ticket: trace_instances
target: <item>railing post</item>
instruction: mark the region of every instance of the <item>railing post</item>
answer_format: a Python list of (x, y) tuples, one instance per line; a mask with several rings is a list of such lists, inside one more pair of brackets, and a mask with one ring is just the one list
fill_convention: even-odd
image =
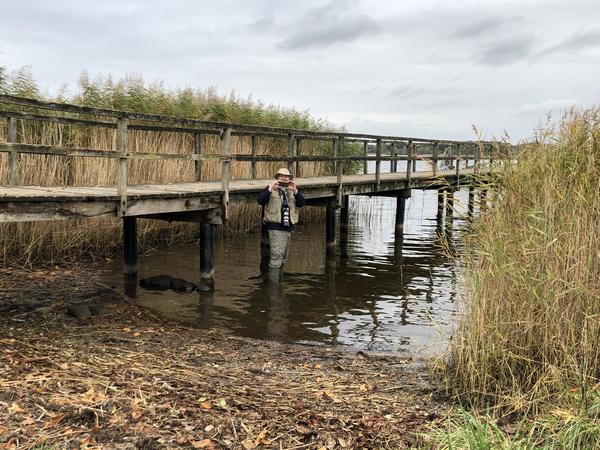
[[(194, 154), (199, 158), (201, 154), (201, 133), (194, 133)], [(201, 170), (202, 168), (200, 159), (196, 159), (195, 162), (195, 181), (201, 181)]]
[[(9, 169), (8, 178), (9, 176), (8, 185), (17, 185), (18, 179), (19, 153), (13, 149), (9, 154)], [(7, 123), (7, 143), (17, 143), (17, 118), (13, 117), (9, 117)]]
[(368, 157), (368, 141), (364, 141), (363, 144), (363, 155), (365, 159), (364, 158), (363, 165), (363, 174), (368, 174), (368, 162), (366, 158)]
[(230, 162), (231, 132), (232, 131), (231, 127), (226, 127), (222, 132), (222, 179), (223, 201), (223, 216), (224, 220), (228, 220), (229, 189), (230, 175)]
[[(332, 146), (331, 155), (335, 158), (337, 155), (337, 139), (333, 139), (332, 142)], [(336, 174), (337, 172), (337, 162), (335, 159), (333, 162), (333, 173)]]
[(435, 142), (432, 147), (432, 153), (433, 167), (432, 165), (433, 173), (433, 177), (437, 176), (438, 166), (438, 144), (439, 143)]
[(293, 134), (288, 134), (288, 145), (287, 143), (288, 156), (287, 167), (289, 171), (292, 171), (293, 163), (292, 159), (294, 156), (295, 138)]
[(413, 141), (409, 140), (407, 144), (407, 150), (406, 171), (407, 183), (407, 187), (410, 187), (412, 174), (412, 160), (414, 156), (414, 148)]
[(395, 144), (394, 142), (390, 142), (390, 172), (393, 173), (397, 172), (397, 161), (394, 159), (395, 155)]
[(341, 136), (337, 138), (337, 157), (342, 159), (338, 162), (337, 171), (337, 206), (341, 208), (343, 201), (343, 192), (342, 180), (344, 165), (343, 159), (344, 147), (343, 148), (344, 138)]
[(375, 189), (377, 191), (379, 190), (380, 182), (380, 175), (381, 175), (380, 171), (381, 161), (382, 143), (380, 138), (378, 138), (376, 142), (376, 163), (375, 184), (376, 184)]
[(257, 177), (256, 157), (257, 155), (257, 136), (252, 134), (251, 139), (251, 150), (252, 154), (251, 169), (251, 175), (252, 179), (256, 179)]
[(296, 156), (295, 171), (294, 176), (297, 177), (301, 177), (301, 163), (299, 159), (301, 154), (301, 138), (296, 138), (295, 148), (296, 152)]
[(456, 145), (455, 157), (455, 161), (456, 167), (455, 165), (456, 172), (457, 182), (459, 182), (460, 168), (461, 155), (460, 154), (461, 145), (458, 142)]
[(119, 155), (117, 163), (117, 194), (120, 199), (118, 210), (118, 216), (122, 217), (126, 216), (127, 210), (127, 204), (128, 164), (127, 147), (128, 121), (128, 117), (122, 117), (118, 119), (117, 127), (116, 146), (116, 150)]
[(417, 163), (417, 159), (415, 158), (413, 158), (412, 165), (412, 171), (415, 172), (417, 171), (417, 166), (416, 168)]

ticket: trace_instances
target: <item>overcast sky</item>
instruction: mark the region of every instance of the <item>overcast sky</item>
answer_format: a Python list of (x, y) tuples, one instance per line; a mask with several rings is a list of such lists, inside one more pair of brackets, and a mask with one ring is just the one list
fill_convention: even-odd
[(600, 0), (491, 1), (307, 0), (298, 1), (264, 0), (166, 0), (21, 0), (3, 2), (0, 18), (0, 65), (12, 70), (29, 65), (41, 87), (52, 93), (65, 83), (75, 88), (81, 71), (87, 70), (91, 76), (112, 74), (114, 79), (130, 73), (141, 74), (147, 83), (162, 79), (167, 87), (217, 88), (223, 95), (234, 90), (239, 95), (308, 111), (313, 115), (347, 127), (348, 131), (422, 137), (464, 139), (474, 138), (471, 123), (485, 131), (486, 137), (501, 136), (506, 129), (514, 142), (527, 137), (551, 110), (555, 116), (572, 106), (582, 107), (600, 103)]

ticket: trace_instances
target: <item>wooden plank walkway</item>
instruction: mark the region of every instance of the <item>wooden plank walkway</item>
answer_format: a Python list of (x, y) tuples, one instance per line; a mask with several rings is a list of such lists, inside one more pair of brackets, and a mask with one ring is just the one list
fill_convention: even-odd
[[(118, 217), (118, 204), (121, 199), (116, 187), (90, 187), (68, 186), (61, 187), (21, 186), (0, 186), (0, 222), (16, 222), (36, 220), (75, 219), (98, 217)], [(223, 203), (223, 190), (221, 181), (208, 182), (132, 185), (127, 186), (127, 216), (144, 216), (172, 213), (202, 211), (217, 208)], [(459, 181), (455, 170), (437, 171), (435, 177), (432, 171), (414, 172), (408, 180), (406, 173), (383, 173), (379, 175), (379, 186), (375, 174), (341, 176), (342, 195), (384, 195), (411, 188), (421, 189), (436, 188), (445, 183), (452, 185)], [(336, 197), (340, 186), (340, 180), (337, 176), (302, 177), (296, 180), (309, 204)], [(230, 203), (254, 203), (258, 193), (270, 182), (269, 178), (255, 180), (232, 180), (229, 184), (229, 195)], [(474, 174), (474, 168), (460, 170), (460, 178), (466, 180)]]

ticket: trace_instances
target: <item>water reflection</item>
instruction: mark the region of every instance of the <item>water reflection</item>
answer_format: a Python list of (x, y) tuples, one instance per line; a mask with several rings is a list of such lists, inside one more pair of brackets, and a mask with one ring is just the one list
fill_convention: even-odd
[[(327, 256), (325, 250), (325, 230), (319, 225), (300, 227), (292, 237), (291, 257), (285, 269), (284, 282), (274, 285), (260, 277), (260, 231), (254, 236), (217, 242), (215, 258), (215, 291), (179, 295), (171, 291), (153, 292), (138, 288), (136, 301), (164, 316), (198, 327), (224, 327), (239, 335), (322, 345), (344, 345), (369, 350), (431, 354), (440, 349), (454, 313), (454, 302), (457, 286), (456, 266), (444, 252), (453, 250), (465, 221), (467, 192), (456, 192), (454, 226), (443, 226), (436, 221), (437, 201), (436, 192), (413, 191), (412, 197), (407, 200), (407, 215), (403, 234), (394, 236), (396, 199), (381, 197), (351, 197), (348, 229), (339, 235), (339, 247), (336, 257)], [(198, 280), (198, 249), (192, 246), (164, 249), (139, 258), (140, 277), (145, 277), (163, 273), (192, 280)], [(114, 284), (122, 284), (121, 266), (116, 262), (103, 268), (106, 279)]]

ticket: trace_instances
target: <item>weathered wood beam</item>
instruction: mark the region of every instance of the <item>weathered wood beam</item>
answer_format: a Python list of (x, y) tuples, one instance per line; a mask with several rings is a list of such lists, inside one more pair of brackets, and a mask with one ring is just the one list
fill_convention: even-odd
[[(9, 180), (9, 185), (18, 185), (19, 153), (13, 148), (9, 155), (9, 165), (8, 170)], [(9, 117), (7, 123), (7, 141), (10, 143), (16, 143), (18, 138), (17, 127), (17, 119), (13, 117)]]

